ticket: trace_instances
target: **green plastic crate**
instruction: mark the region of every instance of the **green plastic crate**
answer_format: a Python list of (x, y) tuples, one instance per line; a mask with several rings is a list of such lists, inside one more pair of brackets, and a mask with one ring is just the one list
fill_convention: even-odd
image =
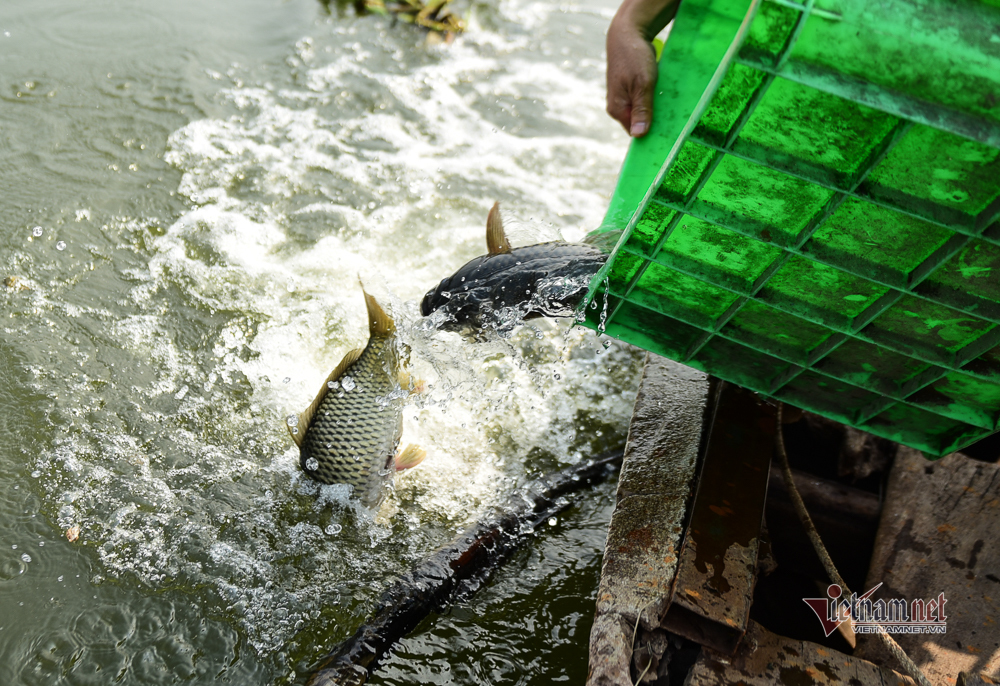
[(1000, 405), (1000, 0), (814, 0), (684, 0), (663, 52), (651, 133), (631, 144), (602, 231), (625, 229), (609, 260), (592, 284), (585, 325), (775, 398), (938, 456), (961, 448), (999, 429)]

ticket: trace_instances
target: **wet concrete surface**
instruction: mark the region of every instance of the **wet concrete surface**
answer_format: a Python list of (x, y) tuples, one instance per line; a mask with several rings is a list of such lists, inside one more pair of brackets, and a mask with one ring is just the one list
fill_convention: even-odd
[(651, 354), (647, 358), (641, 385), (637, 397), (617, 493), (618, 503), (611, 520), (591, 638), (589, 686), (607, 686), (633, 683), (630, 673), (634, 644), (641, 632), (654, 632), (659, 628), (670, 602), (688, 506), (693, 494), (704, 419), (711, 391), (708, 375)]

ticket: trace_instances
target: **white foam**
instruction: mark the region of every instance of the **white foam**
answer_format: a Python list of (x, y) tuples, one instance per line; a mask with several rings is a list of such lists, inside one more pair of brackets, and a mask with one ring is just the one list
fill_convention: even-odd
[[(623, 435), (632, 404), (636, 356), (622, 348), (602, 354), (593, 333), (541, 322), (507, 339), (469, 345), (451, 334), (431, 333), (419, 322), (416, 303), (425, 291), (484, 248), (485, 216), (499, 198), (514, 239), (528, 243), (568, 234), (576, 238), (601, 220), (624, 149), (624, 138), (603, 113), (603, 76), (599, 66), (539, 59), (528, 36), (562, 10), (548, 3), (512, 4), (499, 11), (525, 33), (512, 36), (480, 29), (450, 46), (399, 57), (409, 43), (370, 39), (368, 24), (326, 27), (329, 52), (307, 39), (296, 46), (294, 87), (231, 86), (219, 95), (231, 115), (192, 122), (170, 136), (166, 158), (183, 173), (178, 190), (192, 206), (160, 236), (145, 235), (153, 253), (144, 268), (130, 268), (132, 316), (76, 312), (106, 320), (105, 342), (129, 353), (143, 372), (107, 374), (122, 399), (118, 423), (71, 425), (55, 454), (38, 462), (49, 492), (59, 493), (59, 526), (82, 526), (81, 538), (94, 543), (104, 576), (129, 576), (150, 589), (173, 583), (209, 589), (207, 600), (236, 615), (258, 652), (275, 656), (304, 620), (349, 592), (345, 617), (353, 622), (359, 604), (371, 603), (380, 585), (537, 471), (575, 462), (589, 452), (591, 426), (614, 426)], [(418, 443), (429, 452), (423, 466), (399, 475), (390, 500), (397, 513), (385, 523), (362, 510), (342, 486), (320, 486), (303, 475), (283, 421), (309, 404), (323, 380), (348, 350), (364, 344), (368, 330), (358, 274), (389, 308), (412, 351), (413, 372), (431, 385), (404, 410), (404, 443)], [(85, 405), (95, 379), (78, 376), (61, 381), (67, 404)]]

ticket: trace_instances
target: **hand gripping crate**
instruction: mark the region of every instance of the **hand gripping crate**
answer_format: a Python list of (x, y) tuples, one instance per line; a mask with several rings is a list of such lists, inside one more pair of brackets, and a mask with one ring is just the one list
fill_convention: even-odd
[(999, 429), (1000, 402), (1000, 0), (683, 0), (661, 58), (651, 133), (631, 143), (602, 231), (625, 230), (590, 289), (585, 325), (774, 398), (916, 448), (932, 458), (957, 450)]

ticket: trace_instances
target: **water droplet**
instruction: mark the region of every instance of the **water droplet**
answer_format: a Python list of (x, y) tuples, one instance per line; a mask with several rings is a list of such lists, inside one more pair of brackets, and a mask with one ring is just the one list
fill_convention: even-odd
[(318, 459), (311, 457), (306, 460), (305, 466), (307, 470), (312, 471), (316, 471), (319, 466)]
[(292, 380), (291, 379), (290, 377), (286, 377), (283, 379), (283, 383), (288, 383)]
[(339, 382), (337, 381), (330, 381), (327, 383), (327, 387), (332, 390), (333, 389), (337, 388), (339, 386)]
[(560, 374), (556, 373), (554, 373), (554, 379), (557, 380), (561, 379), (561, 378)]
[(33, 560), (32, 559), (30, 555), (24, 552), (21, 556), (22, 562), (23, 560), (25, 563), (29, 563)]
[(289, 427), (297, 427), (298, 421), (298, 415), (292, 414), (287, 416), (286, 422)]
[(611, 341), (609, 340), (604, 340), (602, 343), (605, 349), (608, 349), (611, 345)]
[(62, 251), (66, 248), (66, 243), (63, 241), (58, 241), (55, 246), (57, 250)]
[(35, 226), (32, 230), (32, 235), (35, 237), (39, 237), (43, 235), (43, 228), (39, 226)]
[(336, 535), (342, 531), (342, 526), (334, 523), (326, 527), (325, 533), (329, 535)]
[(554, 526), (558, 523), (558, 519), (555, 517), (550, 517), (547, 522), (549, 526)]
[(353, 379), (348, 376), (344, 376), (341, 381), (341, 385), (345, 391), (350, 391), (354, 389), (356, 385)]
[(64, 580), (64, 576), (62, 575), (61, 575), (57, 577), (57, 581), (61, 582)]
[(15, 550), (16, 550), (18, 546), (16, 544), (12, 544), (11, 548)]
[(41, 476), (41, 472), (38, 470), (36, 470), (30, 473), (33, 478), (38, 478)]

